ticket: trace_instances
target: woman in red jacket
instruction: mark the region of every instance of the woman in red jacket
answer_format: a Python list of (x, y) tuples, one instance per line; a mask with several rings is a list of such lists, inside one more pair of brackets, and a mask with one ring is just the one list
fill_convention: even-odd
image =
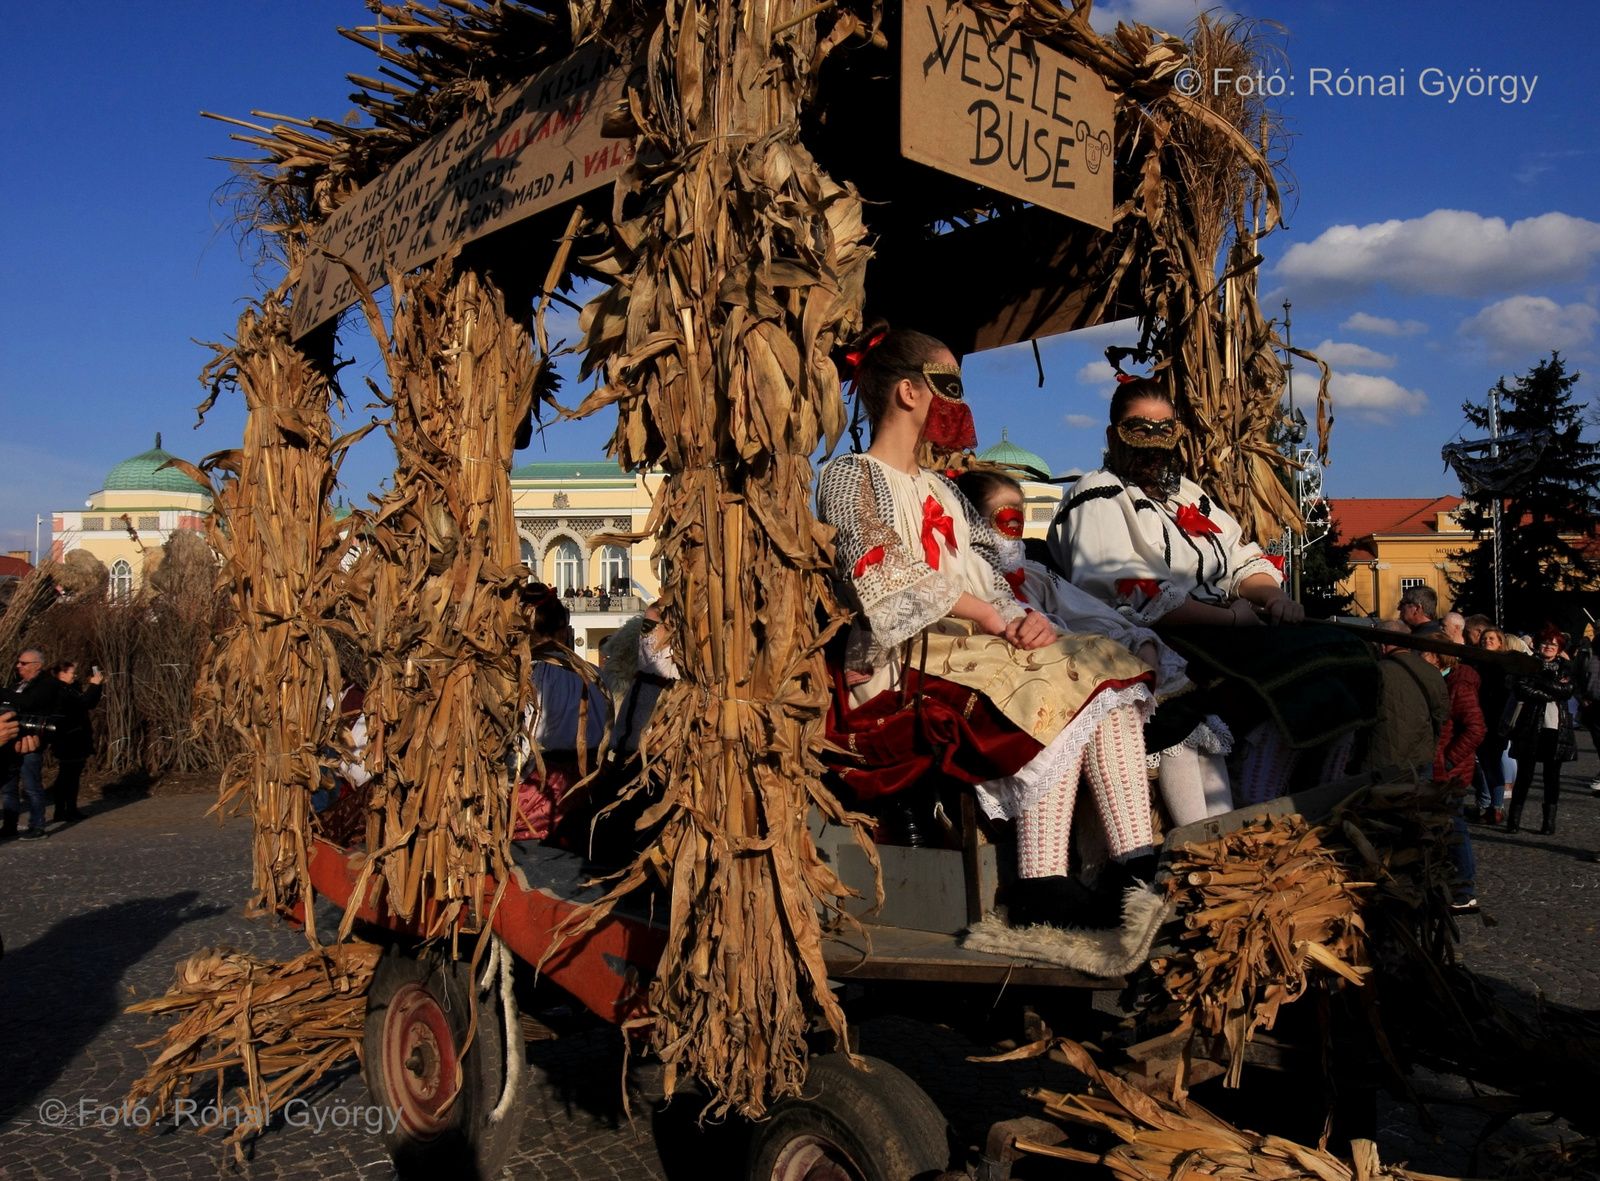
[(1477, 672), (1453, 656), (1423, 653), (1423, 658), (1441, 668), (1449, 691), (1450, 715), (1440, 733), (1433, 773), (1435, 781), (1448, 785), (1455, 798), (1453, 823), (1461, 842), (1451, 847), (1459, 880), (1453, 901), (1456, 912), (1473, 912), (1478, 905), (1475, 895), (1475, 862), (1467, 826), (1462, 810), (1465, 800), (1471, 795), (1476, 752), (1488, 731), (1479, 701), (1481, 682)]

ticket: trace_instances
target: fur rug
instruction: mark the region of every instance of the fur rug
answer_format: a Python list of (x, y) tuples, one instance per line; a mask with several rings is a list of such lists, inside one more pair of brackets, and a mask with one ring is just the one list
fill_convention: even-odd
[(965, 949), (1016, 959), (1025, 959), (1070, 968), (1100, 977), (1118, 977), (1133, 971), (1147, 959), (1155, 937), (1168, 915), (1169, 908), (1162, 894), (1151, 888), (1135, 886), (1124, 892), (1122, 927), (1100, 930), (1076, 928), (1066, 929), (1043, 925), (1014, 929), (1009, 926), (1002, 908), (967, 929), (960, 942)]

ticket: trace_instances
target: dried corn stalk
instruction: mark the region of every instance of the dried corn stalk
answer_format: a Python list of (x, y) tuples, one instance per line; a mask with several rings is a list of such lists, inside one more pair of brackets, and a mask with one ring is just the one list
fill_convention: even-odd
[[(225, 561), (220, 575), (232, 596), (235, 622), (213, 640), (196, 709), (218, 713), (241, 735), (247, 750), (224, 773), (221, 802), (248, 802), (254, 825), (254, 884), (258, 909), (280, 914), (309, 899), (310, 794), (320, 782), (323, 750), (333, 741), (336, 721), (329, 700), (343, 687), (329, 628), (343, 543), (329, 500), (341, 454), (357, 436), (333, 440), (329, 412), (331, 390), (326, 371), (288, 341), (287, 285), (265, 295), (241, 315), (233, 343), (217, 350), (201, 376), (212, 392), (200, 412), (208, 410), (225, 386), (242, 394), (248, 413), (242, 448), (208, 457), (199, 468), (177, 460), (174, 465), (208, 485), (215, 470), (233, 475), (215, 488), (207, 539)], [(316, 944), (310, 905), (304, 907), (307, 937)]]
[[(1172, 857), (1169, 896), (1179, 903), (1186, 930), (1180, 950), (1151, 964), (1183, 1011), (1179, 1025), (1226, 1040), (1230, 1061), (1227, 1085), (1238, 1086), (1246, 1046), (1257, 1029), (1272, 1029), (1280, 1006), (1301, 998), (1318, 968), (1360, 986), (1369, 975), (1360, 906), (1365, 883), (1351, 880), (1347, 867), (1322, 843), (1327, 830), (1308, 826), (1300, 816), (1259, 821), (1213, 842), (1185, 845)], [(1184, 1080), (1180, 1073), (1173, 1087), (1181, 1097)]]
[[(830, 587), (831, 537), (811, 516), (811, 457), (824, 435), (832, 446), (846, 425), (838, 377), (829, 355), (841, 335), (859, 324), (867, 250), (857, 194), (826, 177), (798, 141), (798, 115), (818, 45), (803, 3), (776, 0), (702, 12), (695, 0), (672, 0), (649, 45), (650, 89), (630, 110), (668, 164), (637, 163), (624, 183), (639, 192), (640, 214), (616, 228), (616, 245), (606, 258), (583, 260), (616, 279), (584, 312), (586, 367), (603, 363), (605, 382), (575, 413), (618, 406), (613, 452), (624, 466), (659, 465), (667, 472), (649, 523), (661, 564), (664, 622), (682, 678), (663, 696), (641, 746), (666, 794), (649, 818), (666, 821), (658, 840), (610, 894), (613, 900), (643, 881), (652, 862), (665, 868), (671, 895), (668, 943), (650, 992), (654, 1041), (672, 1080), (681, 1070), (708, 1083), (714, 1110), (759, 1115), (772, 1096), (796, 1093), (804, 1077), (807, 1007), (819, 1008), (842, 1043), (846, 1019), (827, 985), (818, 908), (850, 893), (818, 856), (805, 824), (812, 806), (837, 822), (858, 823), (821, 784), (819, 752), (828, 690), (821, 645), (845, 620)], [(609, 901), (577, 930), (593, 927)]]
[[(507, 764), (528, 702), (530, 665), (527, 621), (516, 596), (528, 573), (521, 563), (509, 478), (516, 429), (527, 413), (541, 367), (528, 332), (507, 314), (499, 290), (471, 270), (457, 275), (451, 256), (412, 276), (390, 275), (395, 310), (388, 326), (369, 295), (364, 300), (369, 326), (382, 352), (389, 380), (390, 435), (399, 458), (393, 488), (373, 511), (356, 513), (349, 521), (362, 549), (342, 586), (346, 610), (373, 669), (365, 700), (370, 742), (364, 761), (373, 778), (363, 874), (379, 875), (388, 909), (434, 936), (481, 924), (486, 916), (485, 882), (508, 880), (512, 788)], [(347, 912), (341, 936), (355, 919)]]
[(1382, 1164), (1373, 1141), (1354, 1140), (1352, 1158), (1346, 1161), (1326, 1151), (1236, 1128), (1185, 1098), (1171, 1101), (1149, 1096), (1111, 1074), (1102, 1071), (1082, 1045), (1065, 1038), (1042, 1041), (999, 1056), (971, 1059), (980, 1062), (1003, 1062), (1059, 1050), (1090, 1082), (1086, 1092), (1069, 1094), (1036, 1089), (1031, 1096), (1042, 1101), (1047, 1115), (1069, 1124), (1115, 1135), (1122, 1143), (1106, 1152), (1023, 1139), (1015, 1145), (1022, 1151), (1081, 1164), (1100, 1164), (1116, 1177), (1132, 1181), (1179, 1181), (1183, 1178), (1215, 1177), (1223, 1181), (1449, 1181), (1443, 1178)]
[(153, 1117), (160, 1118), (174, 1101), (194, 1095), (196, 1085), (215, 1085), (214, 1103), (219, 1110), (228, 1107), (224, 1092), (224, 1073), (233, 1069), (245, 1075), (234, 1106), (257, 1113), (255, 1119), (238, 1122), (231, 1137), (237, 1155), (243, 1140), (262, 1131), (289, 1100), (308, 1091), (329, 1069), (350, 1058), (359, 1058), (366, 1007), (365, 995), (382, 950), (377, 944), (355, 942), (310, 950), (286, 963), (269, 962), (226, 947), (199, 951), (178, 965), (174, 983), (165, 995), (130, 1005), (126, 1011), (176, 1018), (161, 1038), (142, 1045), (162, 1047), (146, 1072), (131, 1088), (127, 1101), (133, 1104), (154, 1098)]

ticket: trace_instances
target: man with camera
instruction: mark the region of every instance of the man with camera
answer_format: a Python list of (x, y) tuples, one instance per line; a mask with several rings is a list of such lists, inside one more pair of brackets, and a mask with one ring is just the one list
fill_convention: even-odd
[[(41, 735), (53, 729), (52, 718), (59, 712), (60, 680), (44, 675), (44, 656), (36, 650), (26, 650), (19, 655), (16, 666), (19, 681), (0, 700), (0, 714), (11, 714), (9, 725), (16, 727), (16, 736), (9, 744), (0, 738), (6, 752), (0, 772), (0, 806), (3, 810), (0, 838), (38, 839), (45, 835), (45, 794), (43, 784), (43, 755)], [(19, 835), (18, 824), (22, 796), (26, 797), (30, 815), (30, 827)]]

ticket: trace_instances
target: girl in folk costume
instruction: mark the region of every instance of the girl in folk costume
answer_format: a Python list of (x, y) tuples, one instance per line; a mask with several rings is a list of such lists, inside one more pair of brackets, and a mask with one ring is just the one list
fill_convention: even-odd
[(1073, 806), (1085, 771), (1119, 871), (1105, 875), (1108, 886), (1127, 885), (1155, 868), (1142, 724), (1153, 704), (1151, 671), (1124, 647), (1102, 635), (1062, 634), (1044, 614), (1018, 602), (999, 567), (999, 538), (949, 478), (916, 462), (920, 443), (951, 450), (973, 445), (973, 430), (954, 354), (932, 337), (904, 330), (874, 332), (854, 355), (855, 387), (873, 431), (868, 452), (841, 456), (825, 466), (819, 481), (819, 519), (835, 528), (837, 571), (856, 610), (830, 720), (830, 737), (842, 750), (840, 775), (863, 799), (903, 789), (931, 770), (973, 784), (988, 816), (1017, 820), (1018, 880), (1007, 892), (1012, 925), (1118, 925), (1122, 899), (1106, 910), (1068, 875)]
[(1166, 732), (1146, 739), (1155, 750), (1193, 737), (1186, 728), (1221, 713), (1236, 732), (1246, 734), (1240, 791), (1247, 802), (1262, 802), (1285, 793), (1298, 751), (1315, 746), (1327, 747), (1323, 778), (1341, 773), (1354, 731), (1373, 722), (1378, 684), (1371, 656), (1360, 642), (1329, 629), (1261, 627), (1303, 622), (1305, 609), (1282, 591), (1282, 572), (1204, 489), (1185, 476), (1179, 445), (1186, 434), (1167, 391), (1153, 379), (1120, 376), (1111, 407), (1106, 467), (1083, 476), (1067, 495), (1050, 529), (1048, 547), (1055, 564), (1071, 581), (1136, 625), (1156, 628), (1190, 661), (1190, 675), (1226, 690), (1180, 696), (1158, 721)]
[[(971, 470), (957, 477), (956, 483), (999, 537), (999, 568), (1019, 601), (1045, 614), (1059, 631), (1099, 633), (1117, 641), (1157, 672), (1156, 699), (1163, 703), (1191, 690), (1186, 661), (1147, 627), (1141, 626), (1061, 576), (1053, 567), (1043, 542), (1024, 540), (1023, 487), (1009, 475), (987, 470)], [(1162, 800), (1174, 825), (1186, 825), (1234, 808), (1223, 756), (1231, 752), (1231, 732), (1214, 714), (1163, 751), (1149, 747), (1148, 731), (1159, 723), (1153, 719), (1146, 727), (1150, 761), (1158, 766)]]

